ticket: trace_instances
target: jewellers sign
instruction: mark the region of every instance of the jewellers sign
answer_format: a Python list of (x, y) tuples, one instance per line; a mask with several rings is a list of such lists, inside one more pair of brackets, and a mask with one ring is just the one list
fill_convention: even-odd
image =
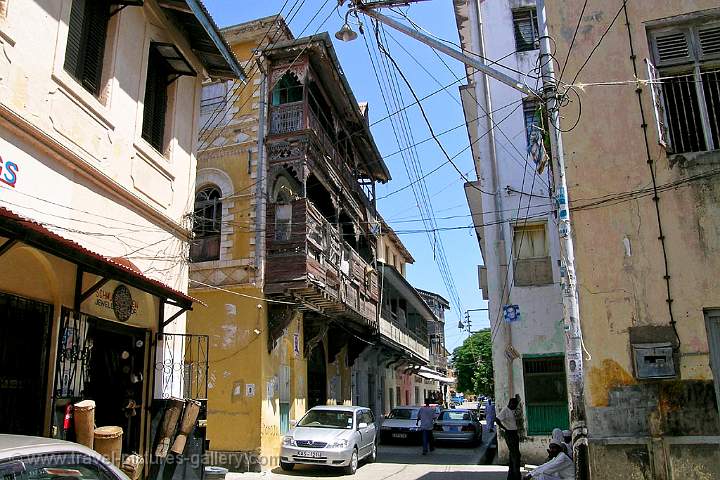
[(14, 161), (6, 160), (0, 157), (0, 182), (13, 188), (15, 188), (18, 178), (20, 168)]
[(122, 284), (118, 284), (112, 291), (103, 289), (99, 289), (95, 294), (95, 305), (104, 309), (111, 310), (118, 321), (125, 322), (129, 320), (132, 316), (138, 312), (138, 303), (133, 299), (129, 288)]

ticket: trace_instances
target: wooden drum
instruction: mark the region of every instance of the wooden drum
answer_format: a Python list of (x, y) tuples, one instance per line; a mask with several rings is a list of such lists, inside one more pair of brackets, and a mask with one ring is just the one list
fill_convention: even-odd
[(110, 461), (117, 466), (120, 467), (122, 448), (122, 441), (123, 429), (118, 426), (106, 426), (102, 427), (99, 427), (94, 430), (94, 450), (106, 457)]
[(76, 438), (76, 442), (92, 449), (94, 442), (95, 416), (95, 409), (96, 405), (93, 400), (84, 400), (77, 403), (73, 406), (74, 425)]

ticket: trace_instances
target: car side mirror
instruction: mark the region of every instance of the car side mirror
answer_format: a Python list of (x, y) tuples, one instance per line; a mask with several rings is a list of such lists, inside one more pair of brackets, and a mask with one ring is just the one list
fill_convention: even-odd
[(358, 429), (363, 429), (368, 427), (368, 423), (364, 422), (360, 422), (358, 425)]
[(289, 419), (289, 424), (290, 428), (294, 428), (297, 424), (297, 420), (291, 419), (290, 421)]

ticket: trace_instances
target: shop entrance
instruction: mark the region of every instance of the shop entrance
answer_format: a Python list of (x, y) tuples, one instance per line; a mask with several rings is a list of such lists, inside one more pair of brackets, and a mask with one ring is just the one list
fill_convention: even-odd
[(140, 451), (142, 432), (142, 415), (146, 367), (148, 332), (143, 329), (64, 310), (60, 336), (60, 344), (56, 385), (56, 406), (87, 399), (95, 401), (95, 426), (118, 426), (123, 428), (123, 452)]
[(0, 433), (42, 436), (46, 403), (47, 373), (50, 330), (53, 307), (47, 304), (26, 299), (0, 292)]
[(327, 402), (327, 383), (326, 366), (324, 345), (320, 341), (311, 351), (308, 360), (308, 409), (318, 405), (325, 405)]

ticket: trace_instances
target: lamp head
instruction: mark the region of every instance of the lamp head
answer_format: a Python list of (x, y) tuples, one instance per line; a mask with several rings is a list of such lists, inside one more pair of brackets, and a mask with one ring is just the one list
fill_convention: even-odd
[(346, 21), (342, 27), (334, 36), (339, 40), (347, 42), (357, 39), (357, 33), (353, 31), (349, 24)]

